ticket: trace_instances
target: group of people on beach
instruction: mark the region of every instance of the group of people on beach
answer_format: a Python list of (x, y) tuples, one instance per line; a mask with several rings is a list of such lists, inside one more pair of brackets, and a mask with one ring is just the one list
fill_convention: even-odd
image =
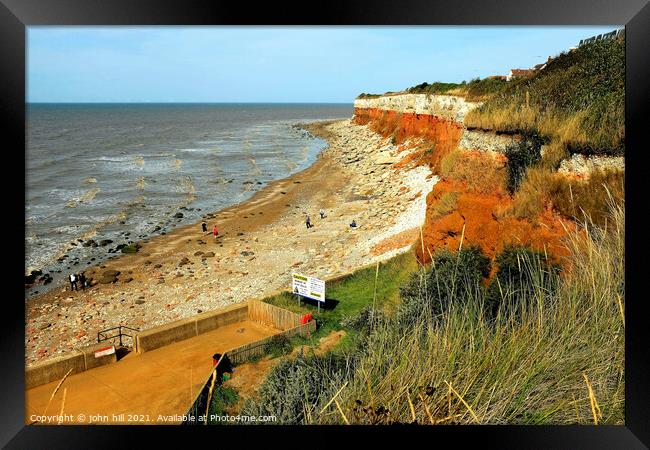
[[(213, 227), (212, 233), (215, 239), (216, 240), (219, 234), (216, 224)], [(202, 222), (201, 227), (202, 225), (202, 231), (205, 233), (209, 232), (208, 231), (206, 222)]]
[(86, 277), (84, 271), (79, 273), (73, 273), (69, 275), (70, 289), (71, 291), (75, 290), (79, 290), (79, 285), (83, 291), (88, 285)]
[[(309, 215), (310, 214), (306, 214), (306, 218), (305, 221), (307, 229), (314, 227), (315, 226), (311, 223), (311, 219)], [(319, 214), (320, 214), (320, 218), (323, 219), (326, 217), (324, 209), (320, 209)], [(356, 228), (357, 224), (355, 219), (353, 219), (353, 221), (348, 225), (352, 228)]]

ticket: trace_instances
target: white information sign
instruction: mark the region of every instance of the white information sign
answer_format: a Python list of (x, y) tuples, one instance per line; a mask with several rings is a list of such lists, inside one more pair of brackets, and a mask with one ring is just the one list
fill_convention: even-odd
[(325, 303), (325, 281), (316, 278), (294, 273), (292, 276), (292, 289), (293, 293), (305, 297), (321, 302)]

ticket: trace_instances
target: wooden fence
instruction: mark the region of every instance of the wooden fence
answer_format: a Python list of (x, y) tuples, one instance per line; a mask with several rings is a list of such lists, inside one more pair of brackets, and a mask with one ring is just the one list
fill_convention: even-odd
[(252, 321), (271, 326), (279, 330), (284, 331), (292, 329), (300, 325), (300, 315), (276, 306), (256, 300), (250, 300), (248, 306), (248, 319)]
[(283, 336), (287, 338), (293, 337), (297, 335), (306, 336), (315, 331), (316, 331), (316, 322), (313, 320), (307, 323), (281, 332), (272, 336), (247, 344), (241, 346), (230, 350), (226, 352), (230, 360), (234, 364), (241, 364), (255, 357), (261, 356), (265, 354), (267, 345), (279, 336)]

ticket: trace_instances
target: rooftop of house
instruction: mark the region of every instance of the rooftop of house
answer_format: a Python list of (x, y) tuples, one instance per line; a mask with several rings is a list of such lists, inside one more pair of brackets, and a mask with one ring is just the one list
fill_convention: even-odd
[(512, 74), (510, 75), (521, 76), (528, 75), (533, 73), (534, 71), (534, 69), (511, 69), (510, 73)]

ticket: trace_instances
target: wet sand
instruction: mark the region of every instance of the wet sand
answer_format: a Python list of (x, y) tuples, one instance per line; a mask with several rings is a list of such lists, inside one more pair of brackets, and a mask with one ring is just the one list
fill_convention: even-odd
[[(391, 163), (404, 158), (409, 152), (407, 145), (397, 147), (365, 127), (344, 120), (306, 125), (312, 133), (327, 139), (329, 146), (312, 166), (294, 176), (274, 182), (245, 202), (214, 213), (207, 221), (209, 233), (202, 233), (200, 223), (177, 228), (166, 234), (143, 241), (138, 253), (126, 254), (86, 270), (86, 276), (100, 280), (109, 269), (121, 272), (112, 283), (98, 284), (84, 291), (69, 291), (65, 288), (57, 288), (29, 299), (26, 305), (26, 364), (65, 354), (71, 349), (96, 342), (97, 332), (120, 324), (143, 329), (249, 299), (262, 297), (290, 286), (291, 273), (295, 271), (322, 278), (338, 275), (407, 250), (417, 238), (424, 216), (426, 195), (437, 179), (425, 168)], [(310, 215), (314, 228), (306, 229), (305, 214)], [(211, 233), (214, 224), (218, 226), (219, 236), (215, 241)], [(356, 230), (348, 226), (353, 219), (360, 225)], [(323, 220), (318, 214), (321, 208), (327, 213)]]

